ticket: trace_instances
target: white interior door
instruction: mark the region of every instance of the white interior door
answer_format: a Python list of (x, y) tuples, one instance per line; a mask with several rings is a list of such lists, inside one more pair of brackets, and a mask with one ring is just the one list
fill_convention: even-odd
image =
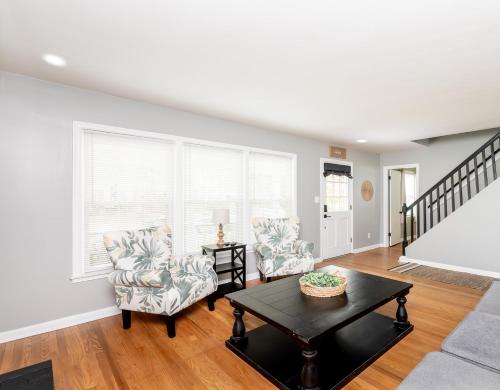
[(389, 223), (390, 227), (389, 231), (390, 233), (389, 240), (390, 246), (398, 244), (402, 241), (401, 220), (402, 199), (401, 196), (401, 185), (402, 179), (400, 170), (389, 170)]
[(322, 237), (321, 241), (322, 245), (322, 257), (325, 259), (340, 256), (351, 252), (351, 227), (352, 197), (350, 179), (344, 176), (331, 175), (322, 180), (323, 189), (322, 216)]

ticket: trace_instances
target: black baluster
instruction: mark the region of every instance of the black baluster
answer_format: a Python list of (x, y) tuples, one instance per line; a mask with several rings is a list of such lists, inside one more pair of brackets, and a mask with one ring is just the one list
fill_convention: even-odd
[(488, 182), (487, 169), (486, 164), (485, 151), (483, 148), (482, 153), (482, 158), (483, 170), (485, 185), (485, 187), (488, 186)]
[(411, 222), (410, 231), (411, 238), (410, 241), (413, 242), (414, 240), (414, 213), (413, 211), (414, 207), (412, 207), (410, 213), (410, 224)]
[(494, 144), (496, 142), (493, 141), (490, 147), (491, 147), (491, 158), (493, 170), (493, 177), (495, 181), (497, 178), (496, 161), (495, 157), (495, 153)]
[(466, 167), (466, 171), (467, 179), (466, 177), (467, 182), (467, 186), (468, 200), (472, 199), (471, 198), (471, 192), (470, 177), (470, 173), (469, 162), (467, 162)]
[(438, 223), (439, 223), (441, 219), (440, 206), (440, 196), (439, 185), (438, 185), (436, 190), (437, 202), (437, 213)]
[(475, 156), (474, 159), (475, 180), (476, 194), (480, 191), (479, 182), (478, 167), (477, 160), (477, 156)]
[(454, 176), (454, 172), (451, 176), (451, 190), (452, 208), (452, 212), (456, 211), (455, 210), (455, 191)]
[(429, 199), (430, 209), (430, 215), (429, 213), (430, 221), (430, 229), (432, 229), (433, 225), (433, 191), (431, 190)]
[(462, 173), (462, 168), (460, 168), (458, 172), (459, 190), (459, 194), (460, 206), (464, 205), (463, 204), (463, 199), (462, 182), (462, 178), (461, 171)]
[(427, 213), (426, 196), (424, 196), (423, 201), (423, 222), (424, 234), (426, 233), (427, 229)]
[(443, 184), (444, 190), (444, 196), (443, 194), (444, 200), (444, 218), (446, 218), (448, 213), (447, 196), (447, 189), (446, 187), (447, 179), (446, 179)]
[(417, 205), (417, 238), (420, 237), (420, 202), (418, 202)]

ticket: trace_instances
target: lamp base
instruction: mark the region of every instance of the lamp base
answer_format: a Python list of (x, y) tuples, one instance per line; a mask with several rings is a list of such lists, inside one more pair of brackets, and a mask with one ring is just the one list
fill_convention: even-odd
[(224, 239), (223, 225), (221, 224), (219, 224), (218, 235), (217, 233), (218, 239), (217, 244), (219, 247), (223, 247), (225, 243), (223, 237)]

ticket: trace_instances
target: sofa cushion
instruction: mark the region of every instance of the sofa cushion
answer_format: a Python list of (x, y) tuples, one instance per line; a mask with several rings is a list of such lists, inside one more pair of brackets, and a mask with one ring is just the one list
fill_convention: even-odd
[(148, 270), (166, 268), (172, 253), (172, 247), (171, 232), (169, 226), (161, 226), (144, 229), (124, 231), (111, 232), (104, 234), (104, 244), (115, 269), (120, 270)]
[(424, 358), (401, 384), (398, 388), (400, 390), (429, 390), (433, 389), (446, 390), (465, 390), (476, 389), (487, 390), (500, 389), (500, 375), (471, 364), (447, 354), (436, 352), (430, 352)]
[(445, 340), (442, 345), (442, 351), (467, 360), (473, 363), (496, 372), (500, 373), (500, 317), (486, 313), (476, 311), (472, 311), (467, 316), (459, 325)]
[(480, 312), (487, 313), (500, 316), (500, 281), (494, 281), (488, 290), (484, 295), (477, 306), (475, 310)]

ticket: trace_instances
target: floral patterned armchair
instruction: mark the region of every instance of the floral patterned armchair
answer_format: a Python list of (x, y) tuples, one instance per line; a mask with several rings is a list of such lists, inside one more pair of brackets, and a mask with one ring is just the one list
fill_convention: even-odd
[(213, 269), (214, 259), (210, 256), (200, 255), (175, 258), (172, 254), (172, 244), (170, 228), (165, 226), (138, 230), (113, 232), (104, 234), (104, 243), (115, 270), (109, 275), (108, 279), (114, 286), (117, 306), (122, 309), (123, 329), (128, 329), (131, 324), (131, 311), (135, 311), (159, 314), (166, 316), (167, 329), (169, 337), (175, 337), (175, 316), (178, 312), (203, 298), (207, 297), (209, 310), (214, 310), (214, 303), (213, 294), (217, 288), (217, 277)]
[(265, 278), (269, 282), (273, 276), (290, 275), (312, 271), (314, 267), (314, 261), (312, 253), (314, 247), (314, 243), (299, 240), (299, 219), (295, 217), (290, 218), (278, 218), (274, 219), (254, 218), (252, 222), (254, 234), (257, 242), (253, 245), (257, 261), (257, 267), (259, 271), (261, 280)]

